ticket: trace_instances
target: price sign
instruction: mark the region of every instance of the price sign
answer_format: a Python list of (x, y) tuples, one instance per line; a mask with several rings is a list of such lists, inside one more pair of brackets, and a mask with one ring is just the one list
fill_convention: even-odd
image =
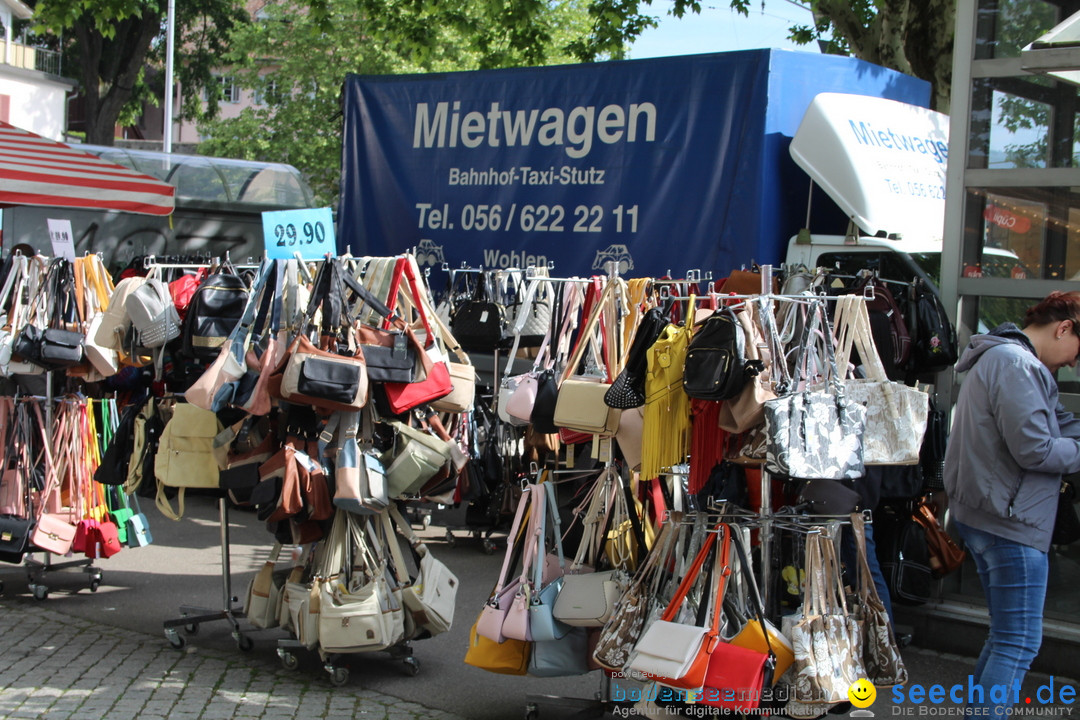
[(75, 248), (72, 227), (70, 220), (47, 219), (47, 223), (54, 257), (60, 257), (71, 261), (75, 261)]
[(290, 259), (298, 252), (302, 258), (309, 260), (321, 260), (328, 254), (336, 256), (336, 240), (334, 231), (332, 214), (330, 208), (319, 208), (281, 211), (262, 212), (264, 236), (264, 244), (267, 256), (272, 259)]

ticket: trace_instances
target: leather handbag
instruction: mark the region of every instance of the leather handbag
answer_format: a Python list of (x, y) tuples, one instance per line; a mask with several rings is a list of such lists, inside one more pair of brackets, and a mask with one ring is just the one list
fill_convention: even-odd
[(561, 677), (583, 675), (592, 670), (588, 661), (590, 656), (588, 629), (580, 627), (570, 629), (560, 638), (548, 640), (535, 640), (532, 645), (528, 669), (528, 674), (535, 677)]
[(132, 494), (136, 505), (134, 514), (127, 521), (127, 543), (128, 547), (144, 547), (153, 543), (153, 538), (147, 517), (141, 510), (137, 494)]
[[(507, 619), (519, 590), (524, 592), (521, 577), (510, 578), (509, 573), (517, 544), (523, 543), (524, 552), (528, 553), (529, 547), (539, 529), (538, 513), (535, 512), (537, 505), (534, 501), (537, 485), (527, 485), (520, 496), (508, 537), (509, 539), (498, 579), (494, 588), (482, 610), (476, 624), (476, 632), (489, 640), (499, 643), (506, 641), (508, 638), (526, 641), (527, 615), (519, 618), (520, 631), (517, 638), (505, 635)], [(531, 510), (528, 527), (523, 529), (522, 523), (527, 509)]]
[(289, 402), (312, 405), (327, 410), (358, 410), (366, 403), (368, 395), (368, 378), (363, 356), (346, 357), (317, 348), (305, 337), (301, 335), (292, 344), (281, 376), (280, 397)]
[(35, 405), (35, 411), (38, 415), (38, 429), (41, 434), (46, 484), (41, 496), (40, 511), (31, 536), (31, 543), (36, 547), (58, 555), (66, 555), (71, 549), (76, 530), (77, 518), (74, 505), (70, 500), (78, 498), (78, 488), (74, 488), (73, 497), (69, 497), (69, 507), (61, 509), (60, 488), (53, 459), (53, 450), (44, 428), (44, 422), (39, 407)]
[(626, 362), (605, 395), (604, 402), (611, 407), (625, 410), (644, 406), (646, 401), (645, 382), (648, 350), (659, 337), (669, 322), (660, 307), (653, 307), (644, 314), (636, 329), (628, 350)]
[(363, 572), (357, 569), (355, 558), (352, 568), (343, 568), (345, 572), (338, 582), (323, 583), (320, 588), (319, 643), (323, 651), (331, 653), (349, 653), (384, 649), (403, 639), (405, 630), (404, 611), (400, 601), (400, 594), (393, 591), (390, 585), (386, 558), (380, 557), (349, 512), (338, 511), (337, 515), (345, 517), (350, 539)]
[(392, 447), (381, 456), (381, 461), (386, 473), (387, 491), (390, 497), (394, 497), (417, 492), (427, 482), (451, 463), (453, 459), (452, 444), (426, 431), (417, 429), (397, 421), (393, 421), (389, 424), (395, 429), (395, 438)]
[(764, 423), (764, 402), (777, 398), (772, 388), (772, 358), (777, 351), (770, 349), (765, 338), (775, 336), (774, 329), (764, 335), (758, 325), (771, 328), (774, 323), (771, 307), (765, 299), (746, 301), (744, 309), (737, 317), (745, 335), (746, 358), (751, 361), (761, 361), (762, 371), (749, 379), (739, 396), (722, 403), (718, 417), (718, 427), (733, 433), (744, 432)]
[(862, 497), (857, 491), (840, 481), (824, 479), (810, 479), (802, 482), (797, 492), (797, 502), (801, 505), (806, 505), (810, 513), (816, 515), (842, 516), (847, 515), (858, 510), (863, 503)]
[(450, 327), (463, 348), (471, 352), (492, 352), (503, 339), (507, 328), (505, 310), (503, 305), (493, 300), (487, 291), (486, 284), (486, 273), (480, 272), (472, 297), (455, 309), (451, 317)]
[(518, 640), (506, 640), (501, 643), (490, 639), (478, 633), (476, 622), (470, 630), (469, 643), (464, 660), (466, 664), (494, 673), (508, 675), (527, 675), (531, 654), (531, 643)]
[[(438, 326), (433, 327), (428, 318), (430, 304), (426, 290), (418, 281), (418, 269), (413, 256), (405, 256), (398, 259), (391, 285), (388, 307), (391, 311), (395, 310), (399, 294), (413, 307), (424, 332), (424, 344), (420, 343), (411, 327), (406, 326), (406, 332), (422, 366), (410, 383), (384, 383), (387, 403), (392, 412), (399, 415), (415, 407), (444, 397), (453, 391), (447, 359), (441, 344), (441, 337), (437, 332)], [(408, 289), (408, 294), (403, 291), (403, 279)]]
[[(335, 491), (333, 500), (334, 506), (359, 514), (377, 514), (390, 504), (385, 481), (385, 472), (378, 457), (371, 450), (372, 423), (370, 410), (366, 409), (359, 413), (340, 413), (338, 417), (332, 416), (320, 439), (325, 442), (335, 427), (341, 436), (333, 453), (335, 477)], [(359, 426), (362, 416), (364, 429), (361, 434)], [(324, 450), (324, 458), (330, 454)], [(362, 436), (363, 440), (358, 440), (358, 435)]]
[(433, 318), (440, 330), (444, 341), (449, 347), (450, 352), (457, 358), (457, 362), (450, 361), (447, 363), (452, 389), (450, 393), (431, 402), (431, 408), (437, 412), (456, 413), (468, 412), (473, 410), (476, 385), (476, 369), (471, 363), (469, 357), (454, 337), (449, 328), (437, 314), (430, 312), (429, 317)]
[(716, 530), (724, 535), (720, 552), (716, 553), (715, 568), (712, 577), (714, 587), (706, 590), (715, 599), (711, 622), (706, 626), (685, 624), (674, 621), (685, 597), (696, 582), (703, 567), (713, 553), (717, 532), (710, 532), (706, 540), (661, 617), (646, 628), (634, 649), (634, 654), (628, 665), (629, 669), (665, 685), (687, 689), (703, 687), (710, 658), (720, 641), (719, 634), (720, 608), (726, 574), (730, 572), (730, 529), (722, 523)]
[(613, 324), (610, 317), (601, 325), (601, 315), (610, 314), (618, 282), (612, 279), (606, 286), (593, 306), (579, 335), (577, 345), (566, 367), (559, 388), (552, 421), (556, 427), (608, 437), (613, 436), (617, 430), (621, 411), (606, 404), (604, 397), (611, 385), (612, 360), (603, 361), (605, 378), (579, 377), (572, 376), (587, 351), (593, 344), (593, 331), (599, 326), (605, 330), (605, 336), (601, 346), (601, 355), (610, 353), (613, 345), (610, 329)]
[(0, 560), (12, 563), (18, 563), (22, 561), (23, 556), (27, 550), (30, 536), (35, 523), (29, 518), (6, 516), (0, 516)]
[(936, 578), (940, 578), (958, 569), (966, 558), (966, 552), (961, 548), (957, 544), (941, 526), (936, 517), (932, 507), (925, 499), (920, 499), (916, 504), (912, 519), (924, 528), (926, 534), (931, 572)]
[(796, 368), (804, 373), (810, 341), (820, 327), (825, 349), (826, 366), (829, 371), (828, 388), (803, 390), (788, 393), (765, 403), (766, 467), (771, 473), (800, 478), (831, 479), (856, 479), (864, 474), (862, 438), (866, 420), (866, 408), (847, 398), (839, 381), (829, 324), (821, 303), (816, 301), (811, 309), (811, 322), (807, 323)]

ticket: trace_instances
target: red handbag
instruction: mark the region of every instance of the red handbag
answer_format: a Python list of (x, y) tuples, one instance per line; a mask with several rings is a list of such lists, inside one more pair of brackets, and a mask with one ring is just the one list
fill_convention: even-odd
[(767, 666), (769, 655), (750, 649), (726, 643), (720, 643), (711, 654), (699, 700), (701, 704), (727, 709), (733, 712), (744, 713), (759, 706), (768, 677)]
[(423, 377), (411, 383), (383, 383), (390, 410), (399, 415), (418, 406), (446, 396), (454, 390), (447, 362), (433, 360), (427, 351), (435, 346), (434, 333), (428, 322), (423, 291), (418, 282), (415, 270), (414, 260), (407, 256), (398, 258), (387, 304), (390, 310), (394, 310), (403, 277), (407, 279), (415, 308), (423, 325), (426, 335), (425, 343), (422, 348), (413, 333), (408, 333), (410, 343), (414, 346), (423, 368)]
[(96, 557), (100, 557), (109, 558), (121, 551), (123, 546), (119, 539), (118, 529), (115, 523), (109, 520), (105, 520), (97, 523), (95, 534)]

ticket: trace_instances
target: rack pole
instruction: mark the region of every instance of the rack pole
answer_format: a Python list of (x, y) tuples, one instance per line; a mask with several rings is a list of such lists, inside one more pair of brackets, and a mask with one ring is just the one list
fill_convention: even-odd
[[(771, 475), (762, 464), (761, 469), (761, 501), (759, 511), (759, 515), (761, 522), (761, 531), (759, 535), (761, 554), (761, 566), (759, 594), (763, 608), (767, 608), (771, 569), (772, 519)], [(772, 265), (763, 265), (761, 271), (762, 293), (771, 299), (772, 289)], [(784, 358), (779, 358), (778, 362), (783, 362)]]

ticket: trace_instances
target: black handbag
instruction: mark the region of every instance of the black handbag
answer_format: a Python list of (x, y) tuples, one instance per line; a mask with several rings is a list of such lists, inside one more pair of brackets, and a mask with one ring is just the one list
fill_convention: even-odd
[(862, 499), (859, 493), (838, 480), (824, 479), (809, 479), (802, 482), (798, 492), (797, 501), (800, 505), (807, 505), (810, 514), (819, 515), (848, 515), (859, 510), (862, 503)]
[(627, 353), (627, 360), (623, 368), (605, 394), (604, 401), (609, 407), (620, 409), (631, 409), (643, 406), (645, 402), (645, 384), (647, 365), (647, 352), (659, 337), (669, 322), (661, 308), (652, 308), (642, 317)]
[(16, 337), (12, 345), (12, 354), (26, 361), (34, 363), (41, 363), (40, 349), (43, 335), (43, 330), (37, 326), (27, 323), (20, 331)]
[(545, 370), (537, 378), (537, 391), (532, 412), (530, 416), (530, 421), (536, 431), (542, 433), (559, 433), (559, 427), (554, 424), (554, 417), (558, 396), (558, 386), (557, 379), (553, 370)]
[(1076, 491), (1072, 482), (1063, 479), (1058, 496), (1058, 503), (1053, 534), (1051, 542), (1056, 545), (1066, 545), (1080, 540), (1080, 522), (1075, 505), (1076, 499)]
[(21, 563), (29, 544), (29, 538), (35, 524), (32, 519), (10, 516), (0, 516), (0, 562)]
[(505, 337), (507, 328), (505, 308), (490, 297), (485, 288), (485, 273), (480, 273), (474, 293), (471, 299), (460, 305), (454, 312), (451, 318), (451, 326), (452, 334), (462, 348), (470, 352), (492, 352)]
[(82, 333), (56, 328), (48, 328), (43, 331), (39, 349), (40, 360), (45, 367), (56, 368), (70, 367), (80, 364), (84, 358), (84, 349), (85, 337)]
[(692, 398), (715, 401), (735, 399), (750, 380), (764, 369), (760, 360), (747, 360), (744, 334), (742, 326), (731, 308), (725, 307), (716, 311), (697, 326), (686, 352), (683, 387), (687, 395)]

